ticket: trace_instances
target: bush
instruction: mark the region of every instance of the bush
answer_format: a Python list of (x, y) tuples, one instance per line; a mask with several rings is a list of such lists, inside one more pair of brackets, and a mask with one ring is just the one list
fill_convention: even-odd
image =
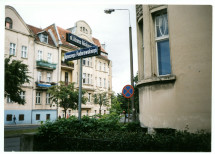
[(152, 134), (148, 134), (141, 128), (139, 123), (137, 122), (122, 124), (124, 123), (119, 123), (119, 116), (114, 114), (106, 115), (98, 119), (96, 118), (91, 118), (86, 116), (80, 121), (75, 117), (73, 116), (67, 119), (63, 118), (54, 122), (47, 122), (39, 127), (39, 131), (35, 138), (36, 141), (35, 148), (36, 151), (168, 151), (189, 152), (200, 151), (209, 152), (211, 149), (211, 134), (203, 131), (200, 131), (196, 133), (190, 133), (186, 131), (177, 131), (169, 129), (165, 130), (166, 129), (158, 130), (157, 129), (158, 133)]

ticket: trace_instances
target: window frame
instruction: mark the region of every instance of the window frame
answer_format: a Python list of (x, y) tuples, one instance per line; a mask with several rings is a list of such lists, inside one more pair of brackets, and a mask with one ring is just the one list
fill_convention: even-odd
[(47, 82), (50, 82), (48, 83), (52, 82), (52, 74), (49, 72), (47, 72)]
[[(170, 57), (169, 61), (170, 65), (170, 73), (168, 74), (160, 74), (159, 69), (160, 68), (159, 63), (158, 55), (159, 55), (158, 47), (158, 43), (161, 42), (166, 41), (168, 40), (169, 42), (169, 27), (168, 16), (167, 9), (163, 9), (165, 10), (161, 10), (154, 14), (153, 18), (154, 20), (154, 32), (155, 40), (154, 38), (155, 42), (156, 57), (156, 61), (157, 75), (160, 76), (167, 76), (172, 74), (171, 60), (170, 51), (170, 45), (169, 48), (169, 57)], [(159, 36), (158, 38), (157, 33), (157, 28), (156, 17), (163, 15), (166, 14), (167, 16), (167, 23), (168, 33), (167, 35)], [(143, 44), (143, 49), (144, 47), (144, 42)]]
[(27, 46), (22, 45), (21, 56), (23, 58), (27, 58), (28, 57), (27, 54)]
[(35, 116), (37, 122), (38, 119), (39, 121), (40, 119), (40, 114), (36, 114), (36, 118)]
[[(9, 29), (12, 29), (13, 27), (13, 21), (10, 17), (6, 17), (5, 20), (5, 27)], [(9, 20), (10, 20), (10, 21), (9, 22)], [(9, 25), (9, 26), (8, 27), (8, 25)]]
[(46, 93), (46, 104), (49, 105), (51, 104), (51, 97), (50, 99), (51, 95), (50, 93)]
[[(19, 121), (24, 121), (24, 114), (19, 114)], [(23, 115), (23, 119), (22, 117)]]
[[(41, 92), (36, 92), (36, 100), (35, 104), (41, 104), (41, 98), (42, 100), (41, 96)], [(37, 95), (38, 94), (40, 95)]]
[[(14, 43), (10, 43), (9, 55), (16, 56), (16, 44)], [(12, 51), (12, 52), (11, 53), (11, 51)]]
[(48, 53), (47, 56), (47, 61), (50, 63), (52, 63), (52, 53)]
[(42, 50), (38, 50), (37, 54), (38, 52), (37, 60), (39, 61), (43, 60), (43, 51)]
[[(13, 115), (11, 114), (7, 114), (6, 117), (6, 121), (12, 121)], [(10, 116), (10, 117), (9, 118), (9, 116)]]

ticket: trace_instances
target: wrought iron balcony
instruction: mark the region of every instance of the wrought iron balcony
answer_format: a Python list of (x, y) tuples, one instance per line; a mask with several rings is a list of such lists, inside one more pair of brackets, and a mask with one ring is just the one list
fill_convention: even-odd
[(38, 68), (49, 69), (47, 70), (52, 70), (56, 69), (56, 66), (57, 64), (47, 62), (47, 61), (42, 60), (38, 60), (36, 61), (36, 65)]

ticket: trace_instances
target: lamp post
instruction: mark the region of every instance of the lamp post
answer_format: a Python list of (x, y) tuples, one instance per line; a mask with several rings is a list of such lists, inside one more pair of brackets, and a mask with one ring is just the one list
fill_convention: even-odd
[[(129, 9), (108, 9), (103, 11), (107, 14), (110, 14), (116, 10), (124, 10), (128, 11), (129, 15), (129, 37), (130, 53), (130, 72), (131, 80), (131, 84), (134, 88), (133, 73), (133, 58), (132, 43), (132, 31), (130, 19), (130, 13)], [(132, 119), (134, 122), (136, 119), (134, 104), (134, 96), (131, 97), (132, 111), (132, 116), (133, 114)]]

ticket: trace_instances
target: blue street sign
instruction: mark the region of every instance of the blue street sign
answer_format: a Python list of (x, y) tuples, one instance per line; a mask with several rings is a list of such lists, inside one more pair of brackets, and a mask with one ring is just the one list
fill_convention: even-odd
[(69, 61), (78, 59), (88, 57), (96, 56), (100, 54), (98, 50), (98, 47), (96, 46), (92, 46), (94, 47), (86, 48), (78, 50), (65, 53), (64, 56), (65, 61)]
[(94, 46), (95, 46), (95, 45), (77, 36), (70, 33), (67, 33), (66, 36), (66, 41), (75, 45), (82, 48), (88, 48)]
[(134, 93), (134, 89), (133, 86), (129, 85), (128, 85), (124, 86), (124, 87), (122, 91), (123, 96), (126, 98), (131, 98), (132, 97)]

